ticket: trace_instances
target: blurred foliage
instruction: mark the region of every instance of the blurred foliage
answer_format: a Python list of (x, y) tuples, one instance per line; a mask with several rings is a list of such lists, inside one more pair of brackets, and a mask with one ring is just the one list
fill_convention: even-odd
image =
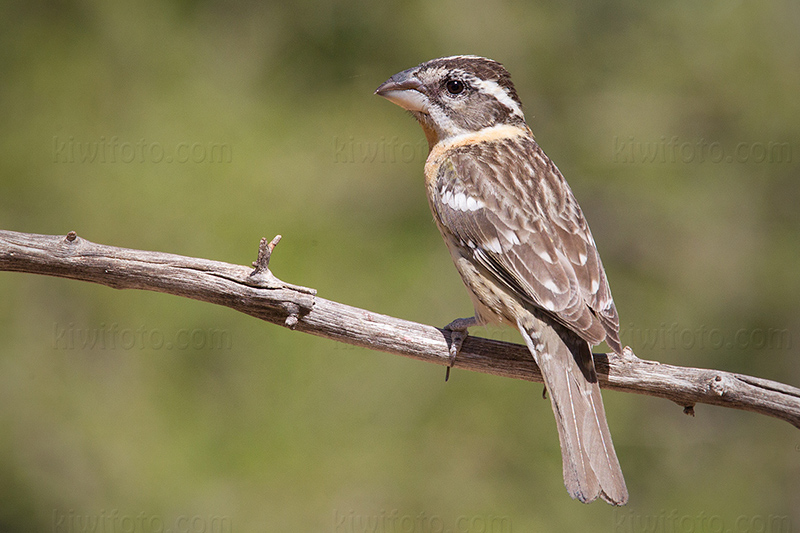
[[(93, 242), (250, 264), (260, 237), (284, 234), (271, 266), (280, 278), (319, 289), (320, 296), (435, 325), (471, 313), (468, 299), (431, 220), (420, 180), (426, 149), (415, 121), (371, 92), (391, 74), (433, 57), (461, 53), (482, 54), (502, 61), (513, 75), (537, 139), (566, 175), (590, 220), (620, 310), (623, 340), (645, 359), (741, 372), (799, 385), (800, 318), (800, 5), (795, 2), (513, 2), (293, 2), (8, 0), (0, 9), (0, 229), (61, 235), (72, 229)], [(370, 519), (377, 530), (436, 531), (439, 525), (458, 531), (658, 531), (787, 531), (800, 528), (800, 434), (788, 424), (746, 413), (698, 405), (695, 419), (663, 400), (613, 393), (604, 395), (616, 444), (632, 497), (623, 510), (572, 502), (562, 486), (557, 438), (540, 386), (456, 370), (446, 387), (442, 368), (300, 335), (211, 305), (152, 293), (123, 292), (65, 280), (6, 273), (0, 275), (0, 531), (77, 531), (93, 518), (97, 530), (180, 531), (356, 531)], [(512, 331), (486, 330), (486, 335), (517, 341)]]

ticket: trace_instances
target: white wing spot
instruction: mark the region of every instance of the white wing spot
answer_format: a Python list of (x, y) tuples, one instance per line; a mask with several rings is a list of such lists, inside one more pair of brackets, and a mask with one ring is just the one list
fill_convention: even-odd
[(585, 265), (587, 260), (587, 254), (583, 252), (580, 252), (578, 257), (580, 266), (581, 265)]
[(542, 306), (546, 308), (548, 310), (553, 311), (555, 310), (555, 306), (554, 302), (548, 299), (544, 298), (543, 298), (541, 302)]
[(452, 207), (451, 205), (453, 196), (451, 191), (447, 190), (442, 193), (442, 202), (447, 205)]
[(443, 186), (440, 191), (441, 200), (443, 204), (448, 205), (450, 208), (462, 211), (475, 211), (485, 206), (485, 204), (479, 199), (467, 195), (462, 192), (454, 193)]
[(495, 237), (489, 241), (484, 245), (487, 250), (497, 253), (502, 253), (502, 248), (499, 240)]
[(553, 292), (560, 293), (562, 292), (559, 288), (552, 280), (548, 279), (543, 284), (547, 289)]
[(595, 293), (598, 291), (599, 287), (599, 279), (592, 279), (590, 286), (590, 291), (591, 293)]
[(551, 256), (547, 250), (539, 250), (538, 252), (537, 250), (537, 255), (546, 262), (551, 264), (555, 264), (555, 259)]
[(473, 211), (474, 211), (484, 206), (483, 202), (475, 198), (471, 197), (467, 197), (466, 206), (468, 210)]
[(508, 241), (513, 245), (520, 245), (521, 243), (517, 234), (512, 230), (504, 231), (500, 230), (504, 238)]
[(466, 210), (466, 197), (463, 192), (459, 192), (454, 195), (453, 199), (453, 203), (452, 207), (459, 210), (464, 211)]

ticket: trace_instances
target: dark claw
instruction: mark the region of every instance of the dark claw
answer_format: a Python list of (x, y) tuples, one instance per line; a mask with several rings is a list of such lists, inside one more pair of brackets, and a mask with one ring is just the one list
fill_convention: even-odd
[(453, 367), (457, 356), (460, 351), (466, 336), (466, 332), (451, 330), (451, 344), (449, 350), (449, 362), (446, 371), (445, 382), (449, 381), (450, 371), (452, 367)]
[(470, 318), (464, 318), (456, 319), (444, 327), (444, 329), (450, 331), (449, 359), (446, 374), (445, 381), (449, 381), (450, 370), (454, 365), (457, 356), (461, 350), (464, 341), (468, 335), (468, 328), (478, 324), (474, 316)]

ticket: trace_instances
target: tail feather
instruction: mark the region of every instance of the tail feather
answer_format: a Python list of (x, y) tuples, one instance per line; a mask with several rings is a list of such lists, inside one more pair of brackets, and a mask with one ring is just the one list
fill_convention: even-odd
[(594, 368), (588, 343), (567, 331), (557, 331), (553, 326), (534, 317), (530, 323), (516, 322), (528, 347), (541, 370), (548, 390), (556, 421), (561, 446), (564, 480), (567, 489), (571, 496), (585, 503), (593, 502), (598, 496), (615, 506), (627, 503), (628, 495), (623, 475), (613, 445), (605, 414), (599, 386)]

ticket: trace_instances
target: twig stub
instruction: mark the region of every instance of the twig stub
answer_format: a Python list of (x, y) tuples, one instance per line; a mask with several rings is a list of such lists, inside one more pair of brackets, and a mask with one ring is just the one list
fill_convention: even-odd
[(270, 242), (265, 238), (261, 238), (257, 260), (252, 265), (254, 269), (250, 276), (254, 276), (268, 270), (270, 260), (272, 252), (283, 237), (280, 235), (276, 235)]

